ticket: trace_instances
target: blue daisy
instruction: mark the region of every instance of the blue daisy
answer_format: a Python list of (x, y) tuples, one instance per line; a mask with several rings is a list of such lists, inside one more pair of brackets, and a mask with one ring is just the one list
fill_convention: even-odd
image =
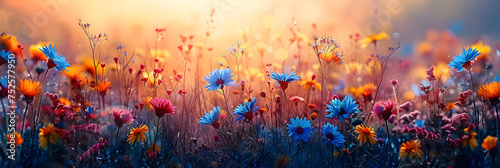
[(424, 120), (417, 119), (416, 122), (416, 126), (420, 128), (421, 128), (425, 125), (426, 121)]
[(200, 118), (198, 123), (202, 125), (212, 125), (217, 129), (219, 128), (219, 124), (218, 121), (217, 121), (220, 115), (220, 107), (214, 107), (212, 111), (210, 113), (206, 113), (205, 111), (205, 115)]
[(61, 55), (58, 55), (58, 52), (55, 50), (56, 46), (52, 47), (52, 44), (48, 44), (50, 45), (48, 46), (45, 45), (41, 50), (47, 57), (49, 59), (47, 65), (49, 69), (52, 68), (60, 72), (63, 70), (69, 71), (65, 68), (67, 67), (71, 67), (65, 60), (66, 58)]
[(294, 136), (294, 140), (299, 141), (303, 141), (308, 142), (311, 136), (312, 132), (311, 122), (305, 118), (299, 119), (297, 116), (294, 120), (294, 118), (289, 119), (291, 124), (287, 124), (287, 128), (288, 130), (289, 136)]
[(475, 49), (470, 48), (467, 50), (466, 51), (464, 47), (461, 55), (456, 55), (458, 56), (453, 57), (453, 61), (450, 62), (449, 65), (451, 68), (452, 69), (457, 69), (457, 72), (461, 72), (464, 68), (469, 69), (470, 69), (471, 63), (471, 61), (475, 59), (477, 56), (481, 54), (474, 48)]
[(230, 84), (229, 83), (235, 81), (231, 79), (233, 78), (233, 77), (231, 69), (222, 69), (221, 67), (221, 70), (217, 69), (213, 70), (213, 71), (211, 74), (209, 71), (209, 76), (205, 76), (204, 79), (209, 84), (204, 87), (207, 88), (207, 92), (212, 90), (217, 91), (217, 89), (222, 89), (224, 85), (226, 86), (230, 86)]
[(293, 71), (289, 73), (291, 74), (282, 73), (281, 75), (279, 72), (275, 73), (276, 72), (271, 72), (272, 75), (269, 76), (270, 78), (275, 80), (277, 81), (276, 83), (280, 85), (283, 90), (284, 90), (288, 87), (288, 83), (298, 80), (302, 76), (297, 76)]
[(327, 110), (325, 110), (331, 113), (326, 116), (327, 118), (331, 118), (336, 116), (340, 119), (339, 120), (343, 122), (345, 118), (349, 118), (351, 117), (349, 116), (358, 111), (357, 108), (358, 106), (352, 98), (348, 96), (346, 96), (343, 100), (342, 102), (338, 99), (337, 98), (333, 100), (330, 101), (330, 104), (327, 104)]
[(260, 109), (260, 106), (254, 107), (256, 106), (257, 98), (252, 98), (252, 100), (243, 104), (238, 105), (235, 109), (233, 114), (238, 116), (240, 116), (233, 121), (235, 122), (239, 120), (246, 119), (248, 120), (248, 121), (253, 119), (253, 113), (254, 113)]
[(322, 130), (321, 131), (327, 140), (333, 144), (338, 147), (344, 143), (345, 142), (344, 135), (342, 134), (338, 131), (338, 127), (334, 126), (330, 123), (326, 123), (328, 124), (323, 124)]

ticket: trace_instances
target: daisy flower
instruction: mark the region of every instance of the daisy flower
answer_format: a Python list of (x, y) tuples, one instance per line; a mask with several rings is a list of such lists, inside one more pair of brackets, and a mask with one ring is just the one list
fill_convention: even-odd
[(114, 108), (109, 112), (113, 114), (115, 123), (118, 128), (120, 128), (124, 125), (122, 124), (128, 124), (132, 123), (134, 119), (129, 110), (123, 110), (118, 108)]
[(370, 43), (372, 43), (376, 46), (377, 45), (377, 41), (384, 39), (388, 39), (389, 37), (385, 32), (381, 32), (378, 34), (369, 36), (364, 38), (365, 39), (360, 40), (361, 46), (362, 48), (366, 48)]
[(218, 129), (220, 125), (218, 121), (218, 119), (220, 115), (220, 107), (214, 107), (212, 111), (210, 113), (206, 113), (205, 111), (205, 116), (203, 116), (200, 118), (198, 123), (202, 125), (211, 125), (216, 129)]
[(45, 150), (49, 144), (54, 144), (58, 142), (60, 138), (60, 136), (56, 131), (53, 124), (51, 124), (39, 129), (40, 133), (39, 134), (39, 138), (38, 143), (39, 141), (39, 147)]
[(364, 143), (369, 142), (371, 144), (375, 144), (376, 142), (375, 136), (376, 138), (376, 136), (374, 132), (372, 127), (365, 127), (365, 126), (361, 124), (356, 126), (355, 132), (359, 134), (357, 139), (363, 144), (366, 144)]
[(483, 140), (482, 147), (482, 148), (487, 150), (489, 151), (496, 150), (497, 146), (497, 141), (498, 141), (497, 137), (489, 136), (488, 136)]
[(478, 93), (479, 95), (484, 98), (488, 100), (498, 100), (499, 97), (500, 99), (500, 82), (496, 81), (493, 82), (488, 84), (485, 84), (483, 85), (479, 88)]
[(213, 70), (213, 72), (209, 72), (209, 76), (205, 76), (203, 79), (209, 83), (204, 87), (207, 88), (207, 92), (212, 90), (217, 91), (217, 89), (223, 89), (224, 85), (226, 86), (230, 86), (230, 82), (232, 82), (235, 80), (232, 80), (233, 77), (231, 69), (227, 69), (221, 68), (220, 70), (218, 69)]
[(38, 44), (34, 44), (30, 46), (29, 50), (32, 56), (32, 59), (36, 61), (48, 61), (47, 57), (41, 49), (45, 46), (49, 45), (52, 43), (41, 42), (36, 43)]
[(299, 119), (297, 116), (294, 120), (294, 118), (289, 119), (291, 124), (287, 124), (287, 128), (288, 130), (289, 136), (293, 136), (296, 141), (303, 141), (308, 142), (310, 137), (312, 133), (312, 129), (310, 120), (308, 120), (305, 118)]
[(468, 70), (471, 68), (472, 62), (477, 56), (481, 54), (474, 48), (475, 49), (470, 48), (467, 50), (466, 51), (464, 47), (461, 55), (455, 55), (457, 56), (453, 57), (453, 61), (452, 61), (448, 64), (451, 68), (452, 69), (457, 69), (457, 72), (460, 72), (465, 69), (464, 68)]
[(56, 46), (52, 47), (52, 44), (48, 44), (50, 45), (48, 46), (45, 45), (41, 50), (45, 55), (48, 59), (48, 64), (47, 62), (48, 69), (53, 68), (58, 71), (66, 70), (67, 71), (66, 67), (71, 67), (66, 60), (66, 58), (61, 55), (60, 54), (59, 56), (57, 51), (55, 51)]
[(338, 147), (344, 143), (345, 142), (344, 135), (340, 133), (337, 129), (339, 128), (335, 126), (334, 126), (330, 123), (326, 123), (328, 124), (323, 124), (322, 130), (321, 131), (326, 139), (333, 144)]
[(167, 113), (172, 114), (176, 113), (175, 112), (176, 107), (171, 103), (171, 100), (159, 97), (155, 97), (155, 98), (149, 101), (149, 102), (154, 109), (156, 116), (160, 118), (164, 116)]
[(131, 145), (136, 142), (140, 143), (147, 140), (146, 137), (145, 133), (148, 133), (149, 131), (148, 127), (145, 125), (141, 125), (141, 126), (136, 128), (132, 128), (130, 132), (127, 140), (130, 145), (131, 143)]
[(365, 101), (370, 101), (372, 100), (372, 96), (373, 92), (376, 88), (376, 86), (372, 83), (368, 83), (364, 85), (359, 87), (356, 94), (361, 94), (365, 99)]
[(400, 158), (418, 159), (422, 157), (423, 156), (423, 152), (420, 148), (420, 144), (418, 141), (414, 140), (412, 141), (408, 141), (401, 144), (400, 153)]
[(334, 98), (336, 99), (330, 101), (330, 104), (327, 104), (327, 110), (325, 110), (331, 113), (325, 117), (329, 118), (336, 117), (336, 115), (339, 119), (339, 120), (343, 122), (345, 118), (349, 118), (351, 117), (349, 116), (358, 111), (357, 108), (358, 106), (352, 98), (348, 96), (347, 96), (342, 100), (344, 101), (340, 101), (338, 98)]
[(18, 90), (25, 96), (28, 98), (32, 98), (40, 94), (42, 90), (42, 87), (39, 82), (33, 81), (26, 79), (20, 81), (20, 86), (16, 89)]
[(477, 139), (474, 137), (477, 136), (477, 133), (473, 131), (470, 127), (468, 127), (464, 129), (464, 132), (468, 132), (468, 135), (464, 136), (463, 140), (462, 138), (463, 146), (464, 147), (469, 147), (471, 150), (476, 148), (478, 144)]
[(0, 55), (2, 59), (0, 59), (0, 66), (6, 63), (7, 63), (7, 62), (9, 59), (9, 55), (13, 54), (12, 53), (11, 51), (7, 51), (7, 53), (5, 50), (1, 50), (3, 51), (0, 51)]
[(394, 101), (390, 99), (387, 100), (382, 102), (383, 101), (376, 102), (373, 107), (372, 111), (372, 115), (373, 114), (384, 120), (388, 120), (393, 113), (395, 114), (398, 107), (398, 104)]
[(7, 140), (8, 142), (12, 140), (13, 138), (15, 142), (15, 146), (21, 145), (24, 141), (20, 133), (16, 132), (8, 134), (7, 135)]
[(234, 122), (245, 119), (248, 121), (252, 120), (253, 118), (253, 113), (254, 113), (260, 109), (260, 106), (254, 107), (256, 106), (257, 98), (252, 98), (251, 101), (246, 102), (243, 104), (238, 105), (235, 109), (233, 114), (239, 116), (239, 117), (234, 120)]
[(279, 84), (282, 89), (285, 90), (289, 87), (288, 86), (289, 83), (297, 80), (300, 79), (301, 76), (297, 76), (293, 71), (289, 74), (284, 73), (280, 74), (279, 72), (275, 73), (276, 72), (270, 72), (272, 75), (269, 76), (270, 78), (276, 80), (277, 82), (275, 83)]

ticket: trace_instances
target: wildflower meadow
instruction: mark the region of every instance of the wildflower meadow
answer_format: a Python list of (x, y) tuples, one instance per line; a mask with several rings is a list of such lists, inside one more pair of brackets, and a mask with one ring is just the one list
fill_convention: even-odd
[[(38, 1), (16, 2), (7, 0), (0, 3), (0, 70), (0, 98), (2, 107), (0, 126), (0, 167), (320, 167), (399, 167), (500, 167), (499, 147), (500, 125), (500, 34), (497, 21), (479, 17), (500, 3), (471, 4), (477, 10), (484, 6), (484, 11), (476, 13), (466, 9), (449, 11), (425, 18), (436, 24), (414, 24), (436, 5), (451, 7), (443, 2), (383, 0), (353, 2), (277, 1), (222, 1), (204, 2), (191, 0), (179, 2), (147, 1), (88, 2)], [(402, 10), (391, 10), (394, 5)]]

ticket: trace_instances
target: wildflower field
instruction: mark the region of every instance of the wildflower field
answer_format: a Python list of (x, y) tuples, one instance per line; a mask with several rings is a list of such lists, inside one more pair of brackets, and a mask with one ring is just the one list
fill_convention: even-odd
[[(446, 2), (390, 0), (358, 1), (254, 1), (233, 0), (197, 1), (122, 1), (99, 2), (32, 1), (20, 2), (7, 0), (0, 2), (0, 97), (2, 106), (0, 134), (0, 167), (382, 167), (500, 167), (498, 137), (500, 133), (500, 42), (499, 21), (479, 18), (500, 3), (471, 4), (480, 12), (475, 13), (460, 5), (468, 15), (460, 15), (460, 10), (432, 13), (433, 6), (448, 6), (456, 1)], [(440, 17), (424, 16), (427, 11)]]

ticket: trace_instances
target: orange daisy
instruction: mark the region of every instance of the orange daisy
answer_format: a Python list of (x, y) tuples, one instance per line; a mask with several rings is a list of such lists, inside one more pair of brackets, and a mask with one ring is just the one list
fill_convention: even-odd
[(487, 136), (484, 140), (482, 144), (482, 147), (487, 150), (489, 151), (495, 149), (496, 149), (497, 145), (497, 139), (498, 141), (497, 137), (489, 136)]
[(423, 156), (423, 152), (420, 148), (420, 144), (418, 141), (414, 140), (412, 141), (408, 141), (401, 144), (400, 153), (400, 158), (418, 159), (422, 157)]
[(111, 84), (109, 81), (104, 82), (98, 81), (97, 87), (98, 91), (99, 92), (101, 96), (105, 96), (108, 89)]
[(54, 45), (55, 44), (44, 42), (39, 42), (36, 44), (34, 44), (30, 46), (29, 50), (32, 56), (32, 59), (36, 61), (46, 61), (48, 60), (46, 56), (41, 50), (44, 46), (48, 46), (50, 44)]
[(16, 142), (14, 144), (17, 146), (22, 144), (24, 141), (20, 133), (16, 132), (8, 134), (7, 135), (7, 142), (11, 141), (12, 139)]
[(357, 89), (360, 94), (366, 99), (364, 100), (370, 101), (372, 100), (372, 96), (373, 92), (376, 88), (376, 86), (372, 83), (368, 83), (366, 84), (362, 86), (361, 86)]
[(140, 143), (144, 141), (146, 141), (146, 135), (143, 133), (148, 133), (149, 131), (147, 126), (145, 125), (141, 125), (141, 126), (136, 128), (132, 128), (128, 137), (127, 141), (132, 145), (136, 141)]
[(490, 100), (494, 100), (499, 98), (500, 96), (500, 83), (496, 81), (488, 84), (485, 84), (480, 87), (478, 91), (478, 94), (484, 98)]
[(16, 89), (19, 91), (24, 95), (29, 98), (31, 98), (40, 94), (42, 90), (42, 87), (39, 82), (33, 81), (26, 79), (20, 81), (20, 86)]
[(371, 144), (375, 144), (376, 142), (375, 136), (376, 138), (376, 136), (374, 132), (372, 127), (365, 127), (365, 126), (361, 124), (356, 126), (355, 132), (359, 134), (357, 139), (363, 144), (366, 144), (364, 143), (369, 142)]

